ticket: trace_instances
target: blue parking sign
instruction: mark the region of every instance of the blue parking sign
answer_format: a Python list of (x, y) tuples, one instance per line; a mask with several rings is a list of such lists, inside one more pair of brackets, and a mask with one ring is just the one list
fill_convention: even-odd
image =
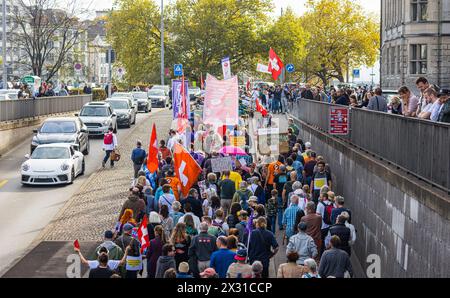
[(177, 76), (178, 77), (183, 75), (183, 65), (181, 64), (178, 64), (174, 65), (174, 76)]
[(354, 69), (353, 72), (353, 77), (356, 78), (360, 78), (360, 69)]

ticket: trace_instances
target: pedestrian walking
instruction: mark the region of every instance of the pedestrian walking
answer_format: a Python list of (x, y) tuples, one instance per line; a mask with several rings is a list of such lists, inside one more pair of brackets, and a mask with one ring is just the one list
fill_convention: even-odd
[(104, 169), (107, 162), (109, 158), (110, 160), (110, 165), (112, 169), (114, 166), (114, 161), (111, 157), (112, 152), (117, 149), (118, 145), (117, 137), (115, 133), (114, 134), (113, 129), (111, 126), (108, 130), (108, 131), (109, 132), (104, 135), (103, 145), (103, 149), (105, 152), (105, 156), (102, 163), (102, 166)]
[(139, 172), (141, 169), (143, 164), (146, 159), (147, 155), (146, 151), (142, 148), (142, 142), (138, 140), (136, 143), (136, 147), (132, 152), (131, 159), (133, 163), (134, 171), (134, 177), (135, 179), (139, 177)]

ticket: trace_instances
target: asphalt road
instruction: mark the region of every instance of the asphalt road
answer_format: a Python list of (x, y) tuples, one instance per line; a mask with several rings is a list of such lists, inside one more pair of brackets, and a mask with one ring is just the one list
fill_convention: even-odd
[[(91, 148), (90, 153), (86, 158), (86, 172), (84, 176), (79, 176), (72, 185), (63, 186), (39, 187), (22, 186), (20, 179), (20, 166), (27, 159), (23, 156), (29, 152), (31, 138), (0, 158), (0, 237), (2, 241), (2, 248), (0, 252), (0, 276), (13, 262), (24, 254), (33, 241), (71, 197), (82, 185), (90, 175), (99, 169), (104, 155), (101, 138), (90, 139)], [(162, 109), (153, 109), (152, 113), (147, 114), (139, 113), (137, 117), (137, 123), (147, 120), (150, 116)], [(118, 142), (132, 130), (134, 126), (129, 129), (118, 129)]]

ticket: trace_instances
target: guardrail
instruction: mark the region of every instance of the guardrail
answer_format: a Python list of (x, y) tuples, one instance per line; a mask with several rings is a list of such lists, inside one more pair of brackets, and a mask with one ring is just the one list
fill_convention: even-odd
[(56, 97), (46, 97), (34, 99), (20, 100), (4, 100), (0, 101), (0, 121), (8, 121), (21, 119), (41, 116), (74, 111), (79, 110), (85, 104), (92, 101), (92, 95), (80, 95), (76, 96)]
[[(450, 124), (440, 123), (397, 115), (354, 108), (350, 108), (350, 130), (348, 136), (338, 137), (403, 169), (413, 175), (445, 191), (450, 193)], [(337, 105), (302, 99), (294, 107), (292, 114), (299, 119), (328, 133), (330, 108)]]

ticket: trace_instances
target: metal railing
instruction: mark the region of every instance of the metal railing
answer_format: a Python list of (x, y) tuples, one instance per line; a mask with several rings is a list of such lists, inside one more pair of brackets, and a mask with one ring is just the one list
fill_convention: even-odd
[(8, 121), (21, 119), (41, 116), (80, 110), (83, 105), (91, 101), (92, 101), (92, 95), (76, 95), (78, 96), (55, 97), (46, 97), (34, 99), (20, 100), (4, 100), (0, 101), (0, 121)]
[[(397, 115), (356, 108), (350, 108), (350, 131), (348, 136), (338, 137), (399, 167), (413, 175), (445, 191), (450, 193), (450, 124), (440, 123)], [(303, 99), (293, 106), (292, 115), (303, 121), (328, 133), (329, 125), (329, 109), (334, 105)]]

